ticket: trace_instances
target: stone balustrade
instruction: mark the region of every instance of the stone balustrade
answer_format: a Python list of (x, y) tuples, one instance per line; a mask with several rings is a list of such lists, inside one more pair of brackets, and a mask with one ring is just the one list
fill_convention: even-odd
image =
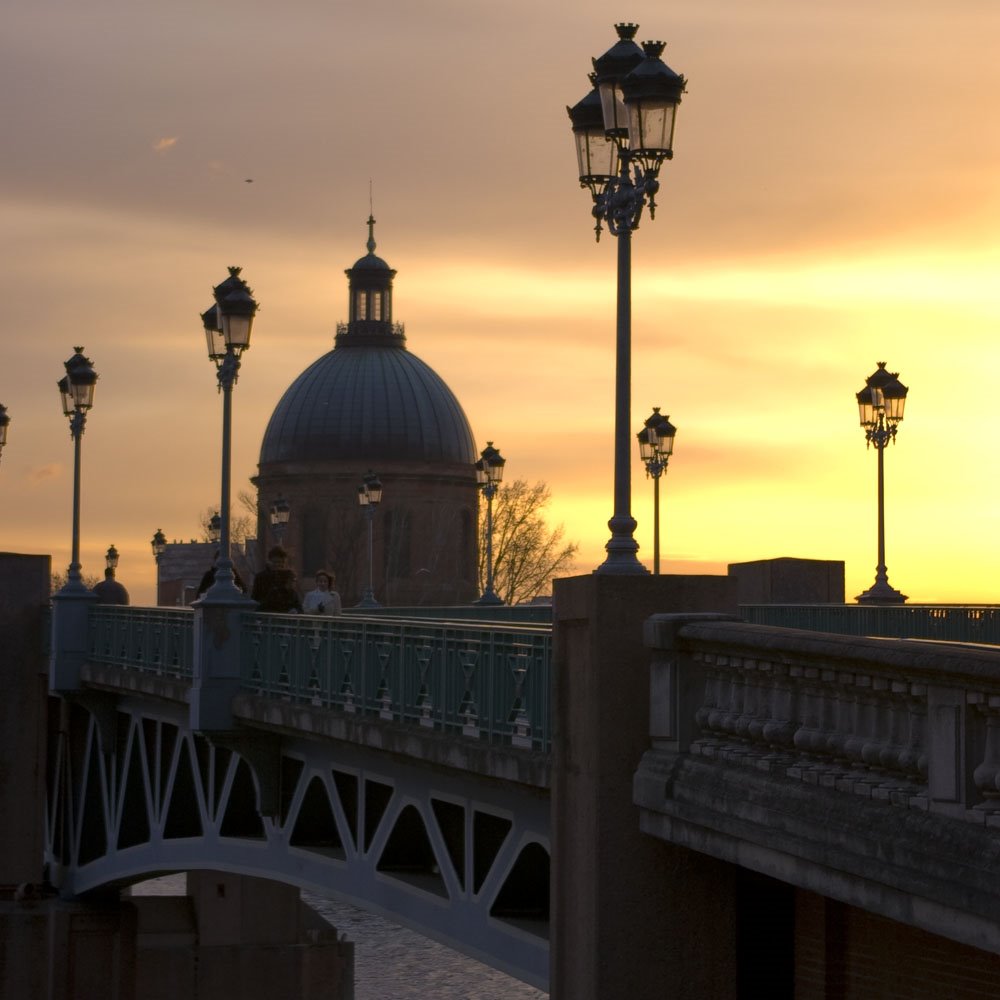
[(656, 615), (646, 623), (646, 643), (653, 651), (651, 683), (651, 732), (654, 747), (728, 763), (900, 806), (958, 817), (988, 826), (1000, 826), (1000, 649), (953, 644), (829, 635), (750, 624), (714, 615)]

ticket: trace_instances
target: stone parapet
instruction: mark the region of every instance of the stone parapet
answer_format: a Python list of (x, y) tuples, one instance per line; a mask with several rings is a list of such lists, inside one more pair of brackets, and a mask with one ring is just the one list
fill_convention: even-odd
[(1000, 953), (1000, 683), (1000, 650), (903, 640), (879, 640), (808, 633), (695, 616), (655, 615), (645, 624), (646, 643), (651, 649), (651, 745), (636, 773), (634, 795), (646, 833), (976, 947)]

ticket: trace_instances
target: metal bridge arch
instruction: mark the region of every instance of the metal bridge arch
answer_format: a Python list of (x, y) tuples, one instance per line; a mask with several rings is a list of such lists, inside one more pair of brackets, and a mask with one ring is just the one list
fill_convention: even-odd
[(334, 895), (410, 927), (461, 952), (543, 989), (548, 985), (548, 798), (544, 791), (428, 765), (347, 742), (277, 734), (253, 727), (212, 738), (189, 730), (185, 706), (128, 696), (108, 698), (96, 692), (66, 702), (59, 726), (53, 726), (46, 822), (49, 875), (64, 894), (78, 894), (171, 871), (212, 869), (267, 878)]

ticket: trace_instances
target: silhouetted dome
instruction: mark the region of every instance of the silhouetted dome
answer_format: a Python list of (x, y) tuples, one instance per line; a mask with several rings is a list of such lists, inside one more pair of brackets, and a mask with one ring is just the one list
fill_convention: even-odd
[(383, 461), (417, 461), (473, 464), (476, 459), (473, 437), (467, 418), (454, 394), (432, 369), (398, 342), (381, 344), (352, 344), (348, 335), (301, 374), (287, 390), (274, 411), (263, 438), (259, 463), (354, 459), (369, 465)]

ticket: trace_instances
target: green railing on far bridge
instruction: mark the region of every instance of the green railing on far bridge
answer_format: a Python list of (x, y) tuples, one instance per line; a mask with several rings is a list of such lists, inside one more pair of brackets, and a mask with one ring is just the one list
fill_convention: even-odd
[(264, 695), (286, 698), (356, 714), (361, 713), (527, 749), (547, 749), (550, 741), (550, 692), (551, 626), (520, 623), (395, 617), (384, 612), (376, 616), (346, 615), (335, 618), (247, 613), (243, 617), (242, 672), (243, 686)]
[[(371, 617), (353, 613), (334, 618), (265, 614), (250, 611), (241, 616), (241, 687), (253, 692), (360, 715), (367, 715), (526, 749), (548, 749), (551, 733), (550, 679), (551, 625), (522, 622), (399, 617), (385, 611)], [(195, 614), (193, 610), (95, 605), (89, 611), (88, 659), (93, 662), (191, 682), (197, 674), (194, 651)]]
[(935, 640), (1000, 645), (1000, 605), (910, 605), (876, 606), (838, 604), (814, 605), (740, 605), (739, 617), (753, 624), (857, 636)]

